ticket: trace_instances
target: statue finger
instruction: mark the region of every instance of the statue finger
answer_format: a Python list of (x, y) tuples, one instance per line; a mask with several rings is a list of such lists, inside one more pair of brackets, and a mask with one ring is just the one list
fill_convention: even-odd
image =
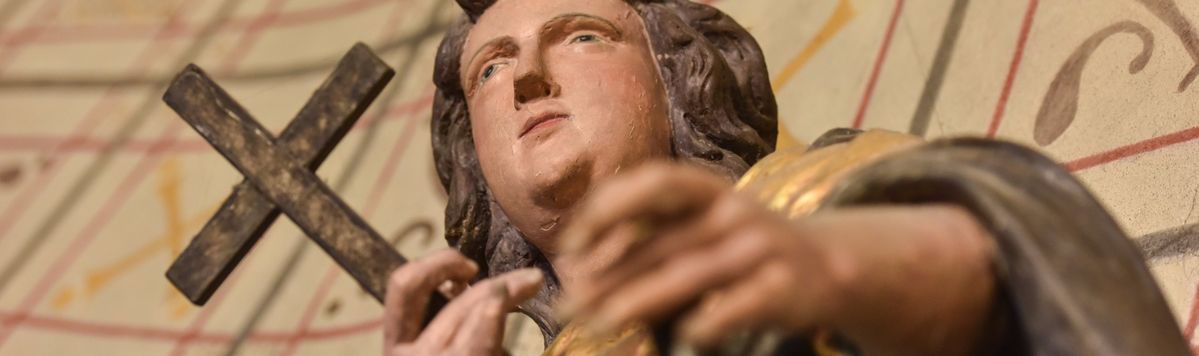
[(501, 348), (505, 321), (507, 312), (513, 305), (512, 300), (509, 296), (510, 292), (506, 283), (494, 283), (486, 287), (486, 297), (474, 306), (463, 322), (461, 330), (454, 339), (452, 349), (460, 351), (464, 354), (475, 355), (496, 355)]
[[(680, 322), (678, 332), (684, 342), (705, 347), (717, 344), (730, 335), (747, 329), (777, 326), (780, 313), (796, 314), (798, 319), (809, 318), (802, 323), (808, 327), (817, 321), (817, 313), (811, 312), (813, 303), (811, 298), (795, 298), (784, 289), (796, 287), (795, 283), (781, 265), (766, 266), (751, 274), (748, 278), (717, 293), (712, 293), (703, 299), (698, 307), (690, 311)], [(801, 327), (792, 330), (799, 330), (807, 327)]]
[(583, 306), (588, 314), (581, 315), (593, 328), (602, 333), (633, 321), (653, 322), (688, 308), (691, 303), (698, 301), (703, 294), (733, 282), (759, 264), (767, 252), (765, 246), (749, 236), (734, 236), (708, 248), (691, 252), (670, 261), (657, 269), (641, 275), (609, 291), (594, 302)]
[(429, 298), (441, 284), (447, 281), (465, 283), (478, 273), (478, 266), (455, 250), (450, 249), (434, 253), (429, 256), (402, 266), (392, 273), (388, 284), (384, 302), (384, 336), (385, 346), (412, 341), (420, 334), (421, 324)]
[(532, 297), (539, 291), (544, 279), (541, 271), (529, 268), (510, 272), (478, 282), (457, 298), (453, 299), (432, 321), (420, 337), (422, 341), (433, 345), (448, 346), (457, 335), (463, 332), (462, 325), (477, 309), (480, 304), (487, 302), (492, 289), (496, 289), (495, 285), (501, 285), (509, 294), (506, 299), (519, 303)]
[[(736, 209), (739, 204), (718, 202), (714, 207), (701, 215), (689, 219), (685, 223), (670, 227), (639, 245), (628, 248), (608, 266), (597, 272), (592, 283), (581, 285), (574, 289), (560, 305), (558, 311), (558, 316), (563, 319), (570, 319), (580, 306), (590, 304), (594, 301), (603, 298), (617, 287), (650, 271), (658, 268), (663, 264), (690, 251), (709, 247), (732, 232), (747, 220), (744, 213), (729, 212)], [(731, 200), (723, 198), (719, 201)]]
[(709, 203), (716, 197), (730, 189), (730, 183), (697, 168), (680, 165), (652, 164), (623, 176), (614, 177), (609, 183), (592, 192), (575, 215), (562, 235), (563, 254), (575, 254), (592, 246), (597, 238), (621, 222), (635, 219), (673, 217), (683, 215)]
[(717, 199), (704, 213), (670, 226), (665, 226), (651, 232), (654, 236), (635, 248), (625, 250), (616, 261), (599, 272), (601, 276), (620, 270), (627, 270), (623, 273), (611, 273), (617, 275), (648, 270), (665, 261), (683, 252), (706, 247), (721, 240), (748, 223), (753, 212), (746, 208), (738, 196), (729, 194)]

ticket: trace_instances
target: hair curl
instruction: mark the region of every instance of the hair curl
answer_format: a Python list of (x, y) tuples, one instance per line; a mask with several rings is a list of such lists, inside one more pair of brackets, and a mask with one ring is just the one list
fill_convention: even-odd
[[(751, 35), (730, 17), (713, 7), (684, 0), (626, 0), (643, 19), (668, 98), (674, 156), (708, 167), (713, 171), (734, 180), (760, 159), (774, 150), (777, 131), (777, 107), (760, 47)], [(533, 299), (521, 305), (520, 309), (538, 324), (548, 345), (561, 328), (550, 315), (550, 303), (559, 291), (560, 285), (548, 260), (510, 224), (507, 217), (492, 197), (481, 172), (475, 147), (464, 92), (460, 83), (459, 62), (466, 37), (474, 23), (496, 0), (457, 0), (466, 14), (453, 24), (443, 39), (436, 56), (434, 79), (437, 88), (432, 115), (432, 146), (438, 178), (448, 194), (445, 221), (447, 242), (478, 262), (486, 277), (525, 267), (536, 267), (546, 272), (546, 287)]]

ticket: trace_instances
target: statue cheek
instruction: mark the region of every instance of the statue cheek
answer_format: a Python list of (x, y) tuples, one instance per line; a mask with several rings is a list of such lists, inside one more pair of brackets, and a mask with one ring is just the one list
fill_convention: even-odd
[(496, 98), (497, 94), (487, 97), (481, 95), (470, 102), (469, 108), (472, 133), (477, 150), (481, 155), (485, 149), (494, 149), (509, 146), (517, 135), (511, 119), (514, 115), (511, 103), (503, 104), (501, 98)]

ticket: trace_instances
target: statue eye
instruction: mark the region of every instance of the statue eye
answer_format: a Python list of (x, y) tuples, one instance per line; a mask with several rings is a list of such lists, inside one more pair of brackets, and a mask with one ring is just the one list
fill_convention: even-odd
[(490, 77), (494, 75), (498, 68), (498, 64), (494, 63), (486, 66), (481, 72), (480, 77), (480, 81), (487, 81)]
[(595, 42), (599, 40), (599, 36), (592, 34), (582, 34), (575, 37), (571, 39), (570, 43), (576, 43)]

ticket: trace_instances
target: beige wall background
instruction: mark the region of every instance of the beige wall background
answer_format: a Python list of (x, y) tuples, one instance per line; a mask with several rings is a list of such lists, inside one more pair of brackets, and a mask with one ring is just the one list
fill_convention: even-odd
[[(0, 2), (0, 355), (134, 354), (139, 355), (262, 355), (379, 354), (381, 309), (285, 218), (274, 225), (206, 308), (194, 308), (168, 285), (162, 273), (241, 177), (160, 101), (165, 81), (189, 62), (198, 63), (265, 125), (278, 132), (356, 40), (368, 43), (399, 74), (317, 173), (406, 255), (419, 256), (441, 246), (443, 195), (434, 175), (428, 139), (432, 57), (443, 29), (460, 10), (444, 0), (7, 0)], [(832, 127), (884, 128), (936, 137), (963, 135), (991, 136), (1037, 146), (1081, 177), (1141, 244), (1187, 338), (1194, 340), (1199, 259), (1196, 202), (1199, 197), (1198, 90), (1190, 84), (1199, 65), (1199, 3), (1165, 0), (715, 0), (716, 5), (747, 26), (763, 46), (779, 100), (785, 144), (807, 142)], [(539, 348), (529, 325), (514, 321), (510, 346), (529, 353)]]

